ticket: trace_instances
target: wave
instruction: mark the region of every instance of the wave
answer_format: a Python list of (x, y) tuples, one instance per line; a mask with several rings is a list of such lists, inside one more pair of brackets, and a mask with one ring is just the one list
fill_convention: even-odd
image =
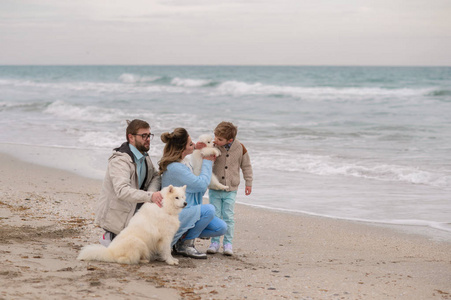
[(162, 77), (160, 76), (141, 76), (129, 73), (123, 73), (119, 78), (120, 81), (124, 83), (134, 83), (153, 82), (162, 79)]
[(100, 132), (96, 131), (90, 131), (82, 134), (78, 139), (80, 143), (84, 145), (91, 146), (94, 148), (103, 148), (112, 149), (118, 146), (118, 141), (121, 141), (122, 135), (115, 134), (111, 132), (105, 131)]
[(128, 73), (123, 73), (119, 78), (120, 81), (124, 83), (156, 83), (166, 85), (171, 85), (181, 87), (187, 87), (191, 88), (196, 87), (213, 87), (220, 83), (214, 80), (206, 79), (202, 79), (182, 78), (178, 77), (158, 76), (142, 76), (134, 74)]
[(4, 101), (1, 101), (0, 104), (0, 108), (11, 108), (20, 107), (24, 107), (32, 105), (34, 105), (37, 103), (16, 103)]
[(375, 98), (379, 98), (406, 97), (432, 95), (438, 96), (443, 95), (448, 95), (449, 90), (435, 90), (432, 88), (394, 88), (372, 87), (343, 87), (321, 86), (295, 86), (266, 84), (258, 82), (251, 83), (238, 80), (231, 80), (219, 81), (207, 78), (206, 79), (158, 76), (147, 77), (128, 73), (124, 73), (118, 78), (124, 83), (143, 83), (158, 84), (188, 88), (201, 88), (197, 91), (204, 92), (206, 87), (211, 95), (220, 95), (239, 96), (256, 95), (276, 97), (287, 97), (307, 99), (335, 99), (339, 98), (354, 99), (361, 99), (366, 97)]
[(217, 88), (218, 93), (237, 96), (252, 95), (285, 96), (296, 98), (321, 98), (326, 99), (330, 98), (334, 99), (344, 97), (361, 99), (365, 97), (402, 97), (421, 96), (430, 91), (430, 88), (418, 89), (403, 88), (395, 89), (389, 89), (377, 87), (345, 87), (341, 88), (333, 87), (301, 87), (291, 86), (267, 85), (260, 83), (248, 83), (237, 81), (227, 81), (220, 84)]
[(119, 82), (84, 82), (80, 81), (72, 82), (45, 82), (25, 80), (0, 80), (1, 85), (7, 87), (29, 87), (48, 90), (55, 89), (65, 91), (69, 90), (76, 91), (86, 91), (100, 93), (146, 93), (150, 92), (169, 93), (191, 93), (195, 92), (212, 96), (230, 96), (239, 97), (248, 96), (287, 97), (305, 100), (353, 100), (358, 101), (364, 99), (386, 99), (399, 98), (408, 99), (425, 96), (448, 96), (451, 92), (450, 90), (437, 90), (437, 88), (403, 88), (391, 89), (379, 87), (347, 87), (313, 86), (309, 87), (268, 84), (257, 82), (252, 83), (236, 80), (219, 81), (208, 78), (201, 79), (164, 76), (145, 76), (129, 73), (123, 73), (118, 78)]
[(428, 95), (433, 96), (451, 96), (451, 90), (445, 89), (437, 89), (439, 90), (435, 90), (429, 93), (428, 94)]
[(28, 111), (40, 111), (45, 107), (51, 103), (49, 102), (15, 102), (1, 101), (0, 104), (0, 111), (7, 110), (14, 110), (16, 109)]
[(58, 100), (50, 104), (43, 112), (47, 114), (50, 114), (63, 119), (96, 122), (94, 123), (99, 123), (115, 121), (122, 118), (121, 117), (123, 114), (120, 109), (104, 108), (93, 106), (78, 106), (66, 103), (66, 102)]
[[(403, 97), (408, 98), (414, 96), (423, 96), (432, 93), (431, 88), (393, 88), (371, 87), (342, 87), (320, 86), (307, 87), (264, 84), (259, 82), (250, 83), (237, 80), (232, 80), (220, 81), (209, 79), (187, 78), (162, 76), (144, 77), (134, 74), (124, 73), (118, 78), (124, 83), (140, 83), (159, 84), (193, 89), (194, 88), (199, 88), (198, 92), (202, 93), (205, 92), (205, 88), (211, 88), (207, 91), (212, 95), (247, 96), (257, 95), (275, 97), (287, 97), (307, 99), (335, 99), (339, 98), (354, 99), (361, 99), (366, 97), (375, 98), (383, 97), (381, 98)], [(446, 90), (441, 92), (446, 94)], [(183, 93), (183, 90), (178, 91)]]
[(191, 87), (207, 87), (214, 86), (218, 83), (212, 80), (194, 79), (186, 79), (175, 77), (177, 78), (175, 78), (171, 80), (171, 84), (176, 86)]
[(385, 164), (375, 164), (371, 165), (357, 162), (346, 161), (342, 159), (326, 156), (303, 154), (296, 155), (284, 153), (272, 155), (271, 162), (267, 162), (268, 158), (256, 156), (256, 163), (263, 166), (270, 165), (277, 171), (290, 172), (304, 172), (317, 175), (326, 176), (331, 176), (338, 175), (382, 181), (393, 181), (427, 185), (436, 187), (445, 188), (451, 187), (451, 176), (442, 173), (425, 171), (418, 168), (405, 166)]
[(122, 84), (107, 82), (77, 81), (73, 82), (47, 82), (24, 80), (4, 80), (3, 88), (7, 89), (30, 92), (41, 93), (51, 93), (63, 91), (65, 94), (68, 91), (82, 92), (85, 91), (92, 93), (116, 92), (126, 92), (133, 91), (132, 89), (124, 88), (124, 85)]

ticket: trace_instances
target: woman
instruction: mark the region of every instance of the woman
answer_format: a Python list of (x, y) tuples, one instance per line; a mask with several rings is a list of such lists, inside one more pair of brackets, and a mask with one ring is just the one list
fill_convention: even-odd
[(195, 238), (208, 238), (218, 236), (225, 234), (227, 227), (226, 223), (222, 220), (215, 216), (215, 210), (213, 205), (209, 204), (202, 204), (202, 198), (211, 180), (214, 157), (204, 157), (201, 172), (199, 176), (194, 175), (190, 166), (185, 157), (193, 153), (195, 147), (187, 131), (183, 128), (176, 128), (172, 133), (166, 132), (161, 135), (161, 139), (165, 144), (163, 155), (159, 163), (160, 171), (162, 175), (162, 188), (170, 185), (179, 186), (187, 185), (186, 200), (188, 204), (182, 211), (179, 216), (181, 224), (179, 229), (175, 235), (172, 244), (175, 245), (175, 251), (179, 254), (189, 257), (203, 259), (207, 258), (206, 254), (200, 252), (195, 248), (194, 243)]

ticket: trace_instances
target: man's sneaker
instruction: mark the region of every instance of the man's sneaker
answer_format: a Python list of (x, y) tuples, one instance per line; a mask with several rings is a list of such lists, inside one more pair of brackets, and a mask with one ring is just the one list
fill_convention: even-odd
[(212, 242), (206, 252), (209, 254), (214, 254), (218, 252), (220, 247), (219, 243), (217, 242)]
[(223, 249), (224, 247), (224, 251), (223, 254), (227, 256), (231, 256), (233, 255), (232, 244), (228, 243), (226, 244), (224, 244)]
[(105, 232), (99, 239), (100, 244), (101, 244), (106, 247), (108, 247), (112, 240), (112, 236), (111, 232)]

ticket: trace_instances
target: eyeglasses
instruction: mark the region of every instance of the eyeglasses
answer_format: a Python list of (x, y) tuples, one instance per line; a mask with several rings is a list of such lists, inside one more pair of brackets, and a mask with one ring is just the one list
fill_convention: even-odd
[(146, 134), (132, 134), (136, 136), (141, 136), (143, 140), (148, 140), (146, 139), (152, 140), (154, 136), (154, 134), (148, 134), (144, 133)]

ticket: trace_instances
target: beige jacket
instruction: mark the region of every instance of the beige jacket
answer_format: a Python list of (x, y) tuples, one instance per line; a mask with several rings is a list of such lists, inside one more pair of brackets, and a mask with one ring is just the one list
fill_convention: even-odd
[(101, 192), (96, 213), (96, 223), (104, 229), (117, 234), (126, 227), (131, 218), (135, 212), (137, 203), (150, 202), (153, 192), (159, 191), (161, 186), (161, 179), (148, 156), (146, 157), (147, 173), (142, 188), (138, 187), (138, 176), (136, 171), (137, 167), (134, 161), (134, 157), (127, 143), (125, 143), (119, 148), (114, 149), (113, 153), (109, 159), (108, 165)]
[(213, 167), (213, 172), (217, 177), (221, 184), (230, 186), (229, 187), (228, 191), (236, 191), (240, 183), (240, 168), (242, 171), (246, 186), (252, 186), (253, 177), (253, 173), (249, 155), (246, 148), (238, 140), (234, 140), (228, 152), (224, 146), (218, 147), (221, 152), (221, 154), (216, 160)]

